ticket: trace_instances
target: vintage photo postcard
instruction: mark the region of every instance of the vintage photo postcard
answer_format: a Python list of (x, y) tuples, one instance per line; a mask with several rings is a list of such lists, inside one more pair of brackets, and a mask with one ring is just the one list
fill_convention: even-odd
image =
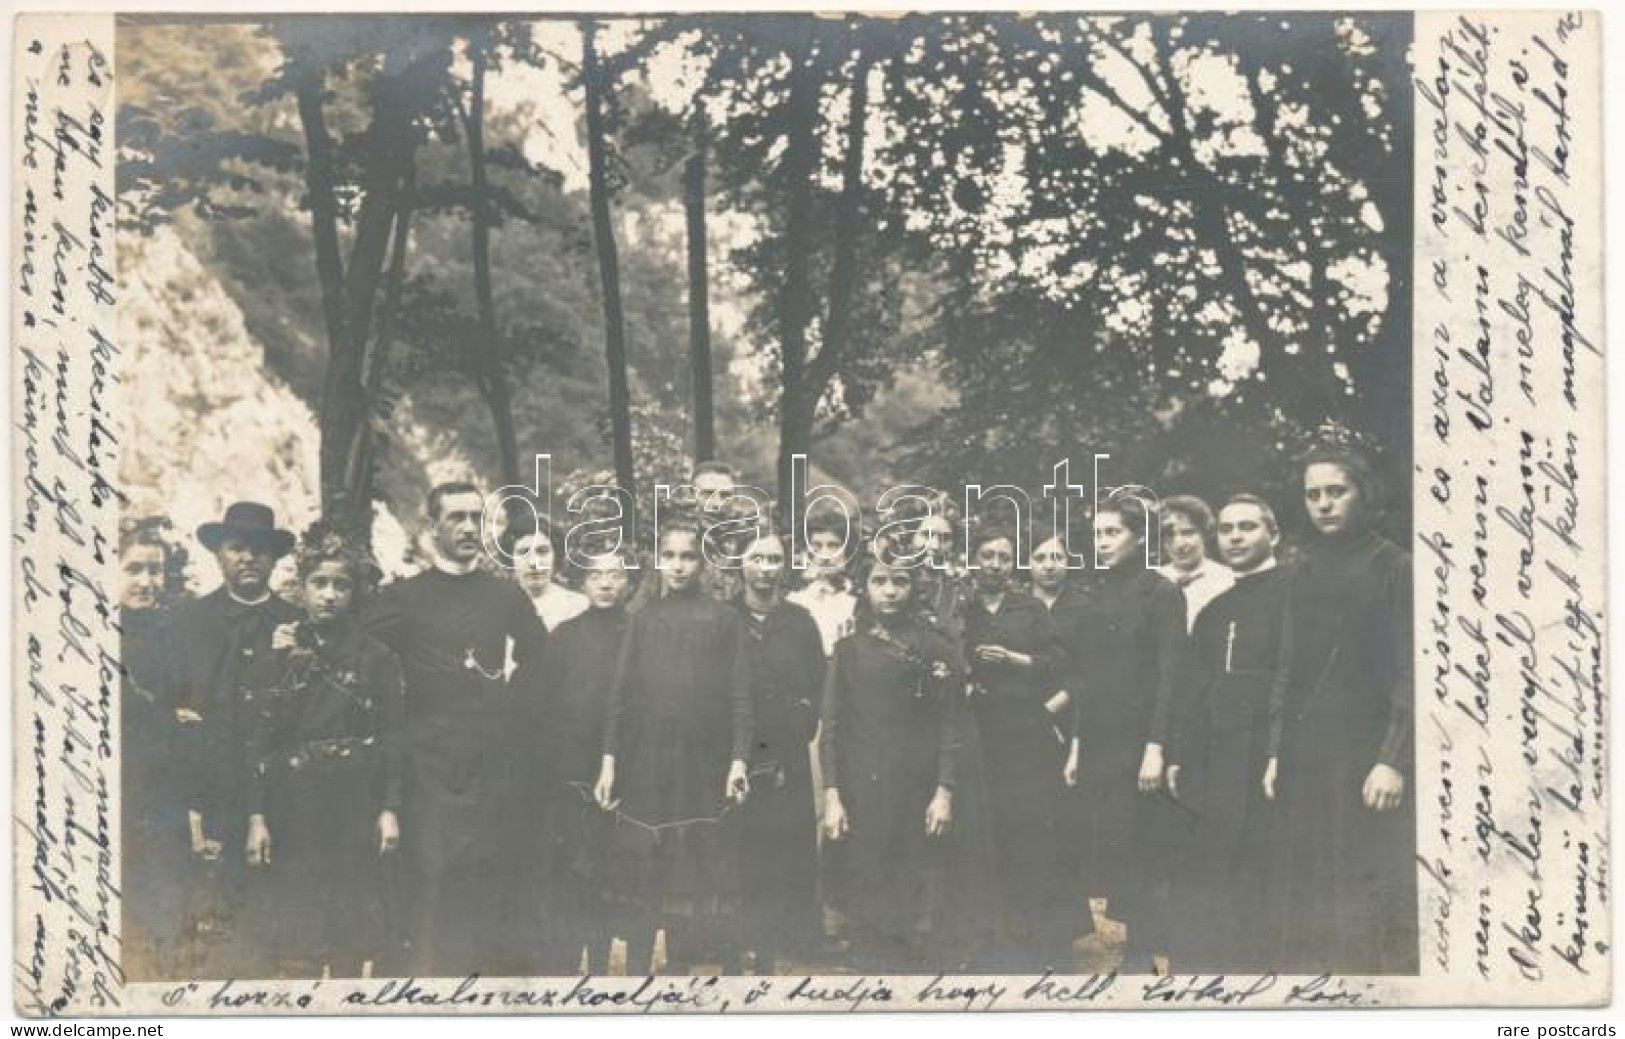
[(13, 1005), (25, 1016), (1603, 1006), (1611, 1000), (1613, 900), (1608, 759), (1601, 24), (1597, 11), (290, 14), (22, 14), (12, 55)]

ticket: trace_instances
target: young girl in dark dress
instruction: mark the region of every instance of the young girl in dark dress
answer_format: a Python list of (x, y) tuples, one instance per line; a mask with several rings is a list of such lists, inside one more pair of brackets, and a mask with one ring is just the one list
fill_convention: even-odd
[(736, 608), (704, 593), (701, 578), (705, 565), (697, 524), (664, 516), (657, 546), (661, 594), (633, 615), (613, 672), (596, 796), (601, 805), (616, 812), (613, 860), (617, 888), (635, 915), (628, 934), (628, 971), (641, 972), (649, 962), (655, 929), (666, 931), (667, 969), (674, 973), (731, 956), (723, 936), (726, 918), (738, 907), (737, 810), (749, 793), (748, 768), (752, 738), (752, 701), (744, 622)]
[(1067, 782), (1080, 784), (1089, 858), (1087, 873), (1093, 893), (1107, 896), (1107, 914), (1127, 927), (1124, 972), (1146, 972), (1154, 956), (1165, 955), (1170, 942), (1168, 913), (1170, 836), (1183, 824), (1176, 806), (1164, 790), (1164, 749), (1169, 741), (1186, 635), (1184, 600), (1178, 588), (1145, 565), (1146, 510), (1140, 499), (1120, 494), (1097, 507), (1094, 523), (1096, 556), (1104, 568), (1088, 602), (1079, 659), (1085, 661), (1074, 711), (1074, 733), (1065, 771)]
[(537, 921), (546, 949), (545, 972), (551, 975), (573, 974), (582, 969), (583, 948), (587, 954), (586, 971), (607, 971), (613, 907), (603, 894), (608, 817), (583, 795), (589, 794), (599, 769), (610, 687), (616, 661), (629, 621), (625, 605), (629, 581), (626, 555), (611, 552), (593, 556), (581, 579), (589, 609), (554, 628), (540, 663), (548, 676), (535, 730), (541, 737), (537, 752), (545, 774), (539, 798), (544, 811), (543, 871), (545, 881), (544, 918)]
[(1301, 471), (1304, 500), (1313, 527), (1289, 586), (1281, 667), (1271, 699), (1272, 759), (1266, 772), (1266, 794), (1282, 803), (1280, 950), (1275, 968), (1296, 973), (1414, 973), (1418, 968), (1414, 814), (1403, 808), (1407, 777), (1412, 773), (1413, 690), (1410, 555), (1372, 529), (1376, 487), (1368, 462), (1352, 448), (1333, 442), (1318, 446), (1305, 457)]
[(267, 870), (269, 918), (260, 923), (260, 938), (279, 977), (369, 976), (390, 935), (382, 858), (397, 848), (402, 780), (400, 726), (403, 697), (400, 665), (392, 651), (365, 633), (358, 620), (357, 597), (371, 576), (370, 563), (338, 534), (309, 531), (297, 555), (297, 576), (307, 618), (277, 628), (272, 642), (280, 682), (251, 690), (244, 703), (251, 719), (247, 786), (249, 811), (248, 864)]
[(818, 626), (809, 611), (784, 599), (782, 587), (787, 568), (786, 540), (767, 531), (745, 542), (741, 564), (742, 592), (735, 602), (746, 624), (754, 716), (750, 799), (744, 809), (741, 850), (742, 899), (739, 934), (743, 949), (754, 953), (756, 973), (772, 973), (780, 953), (806, 957), (819, 933), (816, 896), (817, 825), (812, 788), (810, 744), (817, 727), (826, 664)]
[[(1044, 705), (1070, 737), (1074, 702), (1089, 663), (1080, 656), (1087, 620), (1088, 592), (1081, 577), (1073, 571), (1064, 539), (1045, 531), (1034, 533), (1031, 560), (1031, 595), (1048, 611), (1051, 627), (1065, 655), (1063, 665), (1053, 677), (1051, 692)], [(1062, 855), (1065, 863), (1061, 871), (1062, 911), (1075, 938), (1084, 938), (1096, 933), (1085, 870), (1087, 846), (1085, 830), (1077, 824), (1080, 814), (1077, 789), (1062, 787)]]
[(927, 973), (944, 959), (934, 941), (952, 907), (944, 901), (944, 887), (952, 880), (956, 843), (947, 837), (955, 818), (955, 790), (963, 736), (964, 675), (956, 647), (917, 614), (918, 571), (898, 565), (883, 543), (860, 570), (857, 629), (837, 643), (823, 695), (819, 748), (824, 795), (823, 828), (830, 860), (829, 893), (844, 910), (854, 955), (861, 968)]

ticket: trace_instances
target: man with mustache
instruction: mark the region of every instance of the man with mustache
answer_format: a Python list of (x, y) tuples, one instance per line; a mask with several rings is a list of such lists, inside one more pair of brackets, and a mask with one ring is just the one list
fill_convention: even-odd
[(521, 822), (503, 815), (513, 810), (517, 719), (522, 717), (507, 675), (509, 654), (521, 667), (544, 646), (547, 634), (523, 589), (503, 574), (479, 567), (484, 496), (472, 483), (440, 483), (429, 494), (425, 511), (432, 531), (431, 568), (380, 590), (367, 619), (368, 630), (400, 656), (405, 682), (405, 782), (400, 830), (411, 903), (408, 925), (413, 973), (426, 976), (461, 976), (471, 973), (525, 973), (520, 947), (528, 938), (515, 932), (512, 894), (529, 864), (503, 860), (504, 836)]
[(207, 965), (199, 976), (254, 976), (254, 950), (245, 944), (252, 897), (246, 866), (247, 817), (245, 767), (251, 713), (243, 706), (250, 691), (276, 683), (272, 638), (276, 627), (299, 618), (301, 611), (269, 590), (269, 581), (275, 562), (293, 547), (293, 534), (277, 527), (272, 508), (250, 501), (231, 504), (220, 522), (203, 523), (196, 537), (214, 555), (222, 576), (222, 586), (183, 607), (175, 624), (181, 655), (177, 720), (201, 727), (197, 759), (183, 763), (190, 771), (189, 813), (193, 854), (207, 861), (220, 860), (218, 889), (205, 892), (203, 900), (219, 899), (219, 944), (203, 951)]

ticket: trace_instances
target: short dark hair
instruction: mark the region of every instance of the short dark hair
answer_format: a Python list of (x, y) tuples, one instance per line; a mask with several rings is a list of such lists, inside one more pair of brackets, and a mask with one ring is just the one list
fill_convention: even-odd
[(447, 497), (458, 494), (480, 494), (479, 488), (471, 482), (465, 481), (448, 481), (434, 486), (429, 492), (426, 502), (426, 510), (430, 520), (438, 520), (440, 516), (440, 510), (443, 500)]
[(1194, 524), (1204, 539), (1211, 537), (1215, 527), (1215, 517), (1212, 510), (1204, 500), (1192, 495), (1174, 495), (1161, 501), (1159, 511), (1159, 522), (1165, 522), (1173, 516), (1182, 516)]
[(1320, 444), (1313, 447), (1298, 459), (1297, 470), (1301, 491), (1301, 482), (1309, 467), (1318, 464), (1337, 465), (1358, 489), (1362, 498), (1361, 509), (1368, 518), (1377, 515), (1383, 503), (1381, 499), (1382, 491), (1373, 466), (1368, 456), (1354, 448), (1337, 445)]
[(1117, 514), (1127, 528), (1137, 530), (1143, 541), (1150, 533), (1150, 512), (1144, 500), (1136, 494), (1126, 493), (1127, 489), (1121, 488), (1112, 493), (1096, 507), (1095, 514), (1096, 518), (1106, 513)]
[(908, 613), (918, 613), (922, 605), (922, 583), (926, 576), (921, 570), (910, 564), (910, 556), (887, 538), (879, 538), (871, 542), (869, 551), (865, 552), (857, 568), (855, 592), (859, 600), (860, 607), (867, 615), (871, 609), (867, 597), (867, 583), (870, 575), (877, 566), (904, 570), (909, 573), (911, 582), (909, 599), (904, 609)]
[(993, 523), (975, 524), (969, 534), (967, 548), (973, 556), (982, 545), (995, 540), (1008, 540), (1011, 544), (1012, 552), (1016, 551), (1019, 541), (1016, 531), (1012, 528)]
[(529, 509), (520, 509), (511, 513), (507, 523), (498, 539), (498, 544), (504, 556), (510, 559), (514, 556), (517, 543), (522, 539), (540, 534), (547, 537), (554, 554), (556, 566), (563, 566), (563, 548), (561, 535), (549, 520)]
[(1279, 525), (1273, 509), (1269, 503), (1260, 495), (1250, 492), (1239, 492), (1231, 495), (1226, 499), (1220, 511), (1234, 504), (1252, 505), (1259, 509), (1266, 525), (1272, 535), (1279, 535)]
[(739, 473), (734, 467), (727, 463), (714, 459), (707, 459), (695, 463), (690, 479), (712, 473), (724, 474), (736, 482), (739, 478)]
[[(655, 541), (656, 552), (665, 538), (675, 533), (687, 533), (695, 538), (697, 547), (703, 543), (706, 527), (697, 518), (686, 512), (679, 512), (661, 518)], [(704, 552), (700, 556), (704, 561)]]

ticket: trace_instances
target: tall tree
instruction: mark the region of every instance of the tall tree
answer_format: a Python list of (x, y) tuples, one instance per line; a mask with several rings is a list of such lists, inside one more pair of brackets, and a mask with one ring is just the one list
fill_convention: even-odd
[(841, 167), (841, 188), (834, 204), (834, 238), (825, 312), (819, 345), (807, 363), (802, 385), (796, 390), (800, 399), (785, 406), (798, 423), (791, 441), (810, 451), (816, 407), (848, 357), (858, 271), (858, 245), (864, 217), (866, 132), (869, 114), (869, 75), (873, 57), (872, 48), (864, 38), (864, 20), (848, 21), (846, 47), (850, 65)]
[(492, 288), (490, 253), (490, 236), (494, 208), (490, 197), (484, 132), (486, 77), (492, 38), (487, 27), (478, 24), (469, 34), (468, 49), (472, 70), (469, 102), (463, 113), (469, 155), (472, 196), (470, 200), (472, 240), (472, 260), (479, 329), (473, 340), (477, 382), (491, 412), (503, 485), (513, 485), (520, 481), (516, 438), (503, 338), (497, 319)]
[(605, 323), (605, 350), (609, 384), (609, 401), (616, 480), (624, 492), (628, 507), (623, 510), (623, 527), (629, 538), (635, 529), (635, 515), (629, 504), (636, 494), (636, 475), (632, 448), (631, 405), (618, 258), (610, 207), (610, 190), (606, 142), (605, 93), (609, 80), (597, 50), (598, 21), (589, 18), (581, 21), (583, 57), (581, 72), (584, 96), (589, 167), (589, 198), (599, 270)]
[(380, 68), (372, 83), (371, 121), (359, 142), (357, 158), (360, 198), (348, 262), (343, 259), (337, 228), (338, 199), (334, 141), (325, 120), (326, 79), (336, 44), (322, 37), (328, 26), (300, 18), (277, 26), (289, 58), (289, 75), (306, 144), (306, 186), (329, 341), (329, 356), (319, 404), (322, 516), (350, 527), (363, 538), (370, 533), (370, 501), (356, 500), (371, 484), (351, 472), (352, 449), (369, 417), (362, 404), (368, 398), (362, 377), (390, 240), (420, 139), (415, 121), (427, 96), (434, 96), (425, 80), (444, 71), (449, 61), (449, 37), (437, 32), (392, 34), (385, 40)]
[(393, 342), (400, 312), (413, 213), (413, 191), (415, 177), (409, 169), (401, 202), (396, 212), (389, 264), (385, 277), (383, 305), (376, 332), (363, 357), (361, 411), (362, 419), (353, 432), (347, 456), (345, 476), (345, 498), (349, 511), (341, 520), (347, 529), (361, 530), (370, 526), (376, 456), (377, 428), (383, 419), (382, 396), (388, 353)]
[(716, 454), (710, 331), (708, 242), (706, 213), (709, 136), (705, 99), (701, 96), (695, 98), (689, 118), (690, 150), (685, 163), (683, 178), (687, 252), (689, 330), (695, 459), (702, 460), (714, 458)]
[(810, 397), (806, 383), (807, 343), (814, 302), (811, 267), (814, 238), (812, 226), (814, 183), (819, 161), (819, 104), (823, 81), (814, 60), (818, 57), (814, 21), (801, 20), (788, 50), (790, 76), (782, 173), (787, 196), (783, 235), (785, 255), (783, 283), (778, 295), (781, 391), (779, 412), (780, 442), (777, 470), (778, 500), (787, 502), (794, 497), (792, 456), (810, 452), (810, 431), (817, 400)]

